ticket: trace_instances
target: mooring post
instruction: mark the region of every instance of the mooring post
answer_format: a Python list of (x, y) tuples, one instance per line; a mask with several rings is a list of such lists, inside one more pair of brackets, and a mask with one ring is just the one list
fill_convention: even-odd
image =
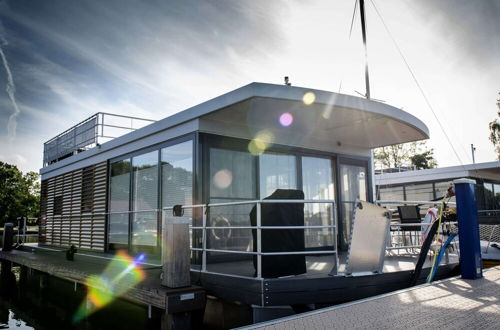
[(163, 217), (162, 230), (162, 268), (163, 272), (162, 285), (172, 288), (184, 287), (191, 285), (190, 276), (190, 251), (189, 228), (189, 219), (181, 216), (167, 216), (164, 211)]
[(3, 240), (2, 251), (11, 251), (13, 246), (14, 224), (12, 223), (5, 223), (4, 226), (3, 236)]
[(461, 274), (463, 279), (477, 279), (482, 278), (482, 266), (478, 220), (477, 206), (475, 192), (475, 188), (476, 180), (465, 179), (460, 179), (454, 180), (456, 198), (459, 233), (460, 261)]

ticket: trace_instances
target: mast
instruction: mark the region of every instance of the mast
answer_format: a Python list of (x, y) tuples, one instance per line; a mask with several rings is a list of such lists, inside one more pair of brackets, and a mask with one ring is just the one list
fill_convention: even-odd
[(365, 11), (364, 0), (359, 0), (360, 4), (361, 28), (362, 26), (362, 36), (365, 53), (365, 74), (366, 94), (366, 98), (370, 100), (370, 87), (369, 82), (368, 61), (367, 45), (366, 40), (366, 28)]

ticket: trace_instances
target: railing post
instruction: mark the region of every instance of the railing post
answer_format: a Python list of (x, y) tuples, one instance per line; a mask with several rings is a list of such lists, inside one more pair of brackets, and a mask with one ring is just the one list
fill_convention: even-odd
[(167, 216), (165, 211), (163, 214), (162, 229), (162, 268), (163, 272), (162, 285), (173, 288), (181, 287), (190, 285), (190, 256), (189, 221), (187, 218), (179, 216)]
[(335, 233), (334, 238), (335, 246), (336, 264), (335, 275), (337, 275), (338, 271), (339, 264), (338, 245), (338, 226), (337, 207), (337, 203), (335, 202), (333, 203), (334, 211), (334, 219)]
[(465, 179), (454, 180), (457, 207), (458, 223), (459, 230), (460, 264), (462, 278), (467, 279), (477, 279), (482, 278), (482, 265), (480, 245), (480, 240), (478, 223), (477, 206), (475, 194), (475, 180)]
[(207, 244), (206, 226), (207, 218), (206, 214), (207, 210), (205, 206), (203, 206), (202, 209), (202, 228), (203, 226), (202, 233), (202, 271), (205, 272), (206, 270), (206, 242)]
[(261, 230), (261, 203), (259, 200), (256, 205), (256, 214), (257, 236), (257, 278), (261, 279), (262, 277), (262, 258), (261, 251), (262, 253)]

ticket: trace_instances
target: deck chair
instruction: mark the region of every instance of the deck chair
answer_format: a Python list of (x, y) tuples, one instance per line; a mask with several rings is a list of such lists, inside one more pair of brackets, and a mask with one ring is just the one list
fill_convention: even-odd
[(398, 211), (400, 218), (401, 227), (401, 231), (421, 231), (421, 226), (403, 226), (403, 224), (408, 223), (420, 223), (422, 222), (420, 214), (420, 209), (418, 205), (412, 205), (408, 206), (398, 206)]
[[(404, 206), (398, 206), (398, 212), (400, 217), (401, 229), (400, 229), (404, 236), (403, 237), (405, 241), (406, 241), (406, 233), (408, 233), (410, 237), (410, 241), (409, 245), (416, 245), (419, 243), (419, 237), (421, 230), (421, 226), (414, 226), (416, 225), (408, 226), (404, 226), (403, 224), (417, 223), (421, 223), (422, 221), (420, 214), (420, 209), (418, 205), (406, 205)], [(405, 243), (403, 244), (408, 245), (407, 241)]]

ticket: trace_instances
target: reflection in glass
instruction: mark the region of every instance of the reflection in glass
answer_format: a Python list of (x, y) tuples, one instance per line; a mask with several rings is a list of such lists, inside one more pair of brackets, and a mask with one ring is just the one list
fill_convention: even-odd
[(342, 244), (344, 248), (348, 245), (351, 229), (351, 224), (354, 208), (354, 202), (358, 199), (366, 201), (367, 199), (367, 192), (366, 167), (362, 166), (340, 164), (341, 197), (340, 195), (343, 218), (343, 223)]
[(487, 210), (491, 210), (496, 208), (495, 205), (496, 204), (493, 189), (493, 184), (491, 183), (484, 182), (483, 184), (484, 190), (485, 208), (483, 209)]
[(132, 225), (132, 245), (141, 245), (156, 246), (157, 242), (157, 225), (158, 189), (158, 151), (154, 151), (139, 156), (133, 157), (132, 161), (133, 169), (133, 200), (132, 205), (134, 211)]
[(130, 159), (126, 159), (111, 164), (110, 191), (109, 209), (111, 213), (109, 217), (109, 243), (114, 244), (128, 244), (129, 224), (129, 215), (127, 211), (129, 211), (130, 181), (130, 176), (131, 166)]
[[(334, 185), (332, 175), (332, 163), (330, 159), (313, 157), (302, 157), (302, 167), (303, 189), (305, 195), (305, 199), (334, 199)], [(319, 204), (304, 204), (305, 225), (333, 225), (333, 212), (331, 204), (317, 203)], [(306, 229), (305, 233), (306, 237), (306, 248), (329, 246), (333, 246), (333, 230), (328, 228), (321, 229)]]
[(272, 194), (277, 189), (297, 189), (296, 176), (296, 157), (292, 155), (279, 154), (275, 153), (265, 153), (260, 156), (260, 198), (264, 198)]
[[(210, 148), (210, 203), (217, 203), (256, 199), (256, 188), (255, 179), (256, 175), (255, 162), (255, 157), (247, 151), (239, 151), (214, 148)], [(249, 215), (250, 211), (253, 205), (248, 205), (229, 206), (215, 207), (210, 209), (207, 225), (212, 226), (250, 226)], [(251, 230), (208, 230), (207, 243), (210, 248), (217, 249), (225, 249), (248, 250), (251, 242)], [(213, 259), (217, 256), (216, 252), (209, 255)], [(228, 258), (227, 254), (221, 256)]]
[[(162, 207), (168, 207), (176, 205), (191, 205), (193, 192), (193, 141), (189, 141), (164, 148), (161, 151), (162, 190)], [(191, 209), (186, 209), (184, 215), (189, 217), (192, 213)]]
[(499, 209), (500, 207), (500, 184), (494, 184), (495, 202), (494, 209)]
[[(443, 182), (436, 182), (434, 185), (435, 194), (435, 198), (441, 198), (445, 196), (446, 196), (447, 193), (449, 188), (453, 186), (453, 184), (454, 183), (445, 181)], [(455, 202), (455, 196), (452, 196), (449, 201), (451, 202)]]
[(432, 183), (428, 183), (424, 184), (410, 184), (405, 186), (406, 194), (406, 200), (411, 201), (430, 201), (435, 198), (434, 197), (433, 188)]

